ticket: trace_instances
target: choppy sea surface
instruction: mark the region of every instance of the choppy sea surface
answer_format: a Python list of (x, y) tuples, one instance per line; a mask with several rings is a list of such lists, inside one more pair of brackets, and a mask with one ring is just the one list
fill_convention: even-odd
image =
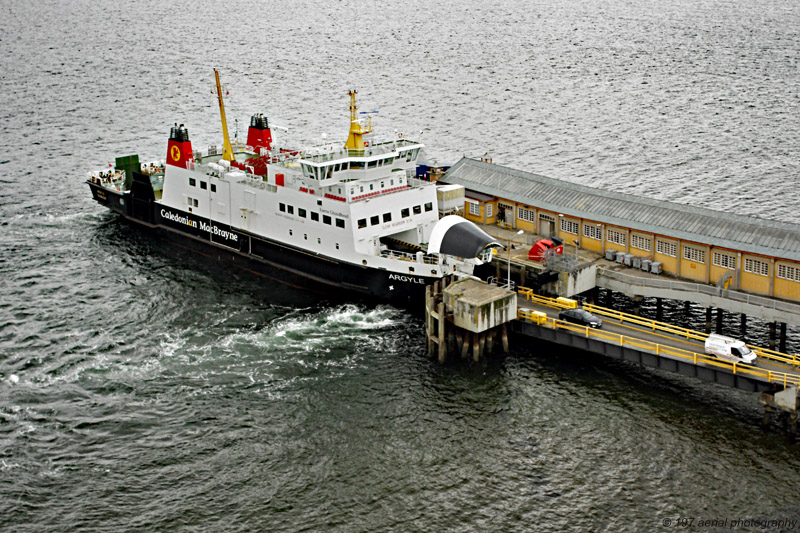
[[(610, 190), (800, 223), (800, 6), (791, 0), (504, 2), (235, 2), (44, 1), (1, 3), (0, 16), (0, 329), (0, 531), (486, 531), (658, 531), (670, 520), (750, 520), (742, 530), (780, 529), (765, 520), (800, 520), (800, 449), (776, 426), (764, 430), (754, 395), (518, 339), (511, 352), (480, 365), (431, 363), (426, 357), (420, 318), (403, 309), (335, 297), (248, 276), (138, 233), (91, 201), (85, 174), (131, 152), (146, 161), (164, 159), (170, 124), (186, 123), (196, 149), (221, 142), (211, 68), (222, 71), (230, 129), (238, 117), (242, 136), (250, 113), (265, 112), (288, 144), (341, 138), (348, 128), (346, 89), (358, 88), (362, 110), (377, 110), (377, 131), (421, 133), (429, 160), (447, 164), (489, 152), (497, 163)], [(703, 310), (674, 303), (664, 313), (678, 323), (700, 325)], [(751, 319), (748, 340), (766, 342), (765, 325)], [(800, 350), (797, 329), (790, 328), (789, 349)], [(726, 316), (726, 331), (738, 332), (738, 316)]]

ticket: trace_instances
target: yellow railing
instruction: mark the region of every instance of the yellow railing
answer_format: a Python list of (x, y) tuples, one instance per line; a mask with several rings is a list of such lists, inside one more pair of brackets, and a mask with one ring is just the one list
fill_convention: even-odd
[(580, 326), (544, 316), (539, 312), (528, 309), (518, 309), (518, 319), (547, 327), (556, 330), (563, 330), (581, 334), (587, 338), (594, 338), (625, 347), (631, 347), (649, 351), (657, 355), (668, 355), (690, 361), (694, 364), (702, 363), (707, 366), (722, 368), (739, 375), (749, 375), (768, 382), (778, 384), (800, 386), (800, 377), (782, 372), (777, 372), (720, 360), (713, 357), (636, 338), (584, 326)]
[[(633, 324), (647, 328), (654, 332), (662, 332), (693, 340), (699, 341), (704, 343), (709, 334), (645, 318), (590, 304), (583, 304), (583, 308), (592, 313), (617, 320), (622, 324)], [(758, 357), (777, 361), (795, 368), (800, 366), (800, 357), (796, 354), (792, 355), (752, 345), (747, 345)], [(531, 288), (519, 287), (518, 292), (531, 302), (559, 309), (563, 309), (568, 307), (554, 298), (550, 298), (534, 294)]]

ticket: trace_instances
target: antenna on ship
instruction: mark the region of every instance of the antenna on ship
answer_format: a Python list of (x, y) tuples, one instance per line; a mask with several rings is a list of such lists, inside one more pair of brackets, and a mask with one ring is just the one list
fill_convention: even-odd
[(364, 150), (364, 144), (363, 135), (373, 132), (372, 131), (371, 117), (366, 126), (362, 125), (357, 118), (358, 113), (356, 100), (357, 90), (352, 90), (347, 93), (350, 97), (350, 130), (349, 135), (344, 147), (347, 149), (360, 150)]
[(218, 98), (221, 118), (224, 141), (223, 155), (223, 159), (229, 161), (234, 161), (234, 156), (228, 133), (226, 118), (220, 81), (218, 70), (214, 69), (216, 84), (215, 92)]

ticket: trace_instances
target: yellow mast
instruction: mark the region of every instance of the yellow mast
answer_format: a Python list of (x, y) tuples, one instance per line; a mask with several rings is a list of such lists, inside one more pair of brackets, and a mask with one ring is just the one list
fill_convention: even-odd
[(228, 133), (227, 124), (219, 76), (219, 72), (215, 69), (214, 69), (216, 81), (216, 87), (221, 117), (224, 141), (223, 156), (223, 160), (232, 161), (234, 160), (234, 156)]
[(344, 147), (348, 149), (363, 150), (364, 146), (363, 135), (372, 132), (371, 120), (365, 129), (360, 122), (359, 124), (357, 117), (357, 110), (356, 97), (357, 91), (352, 90), (347, 93), (350, 97), (350, 120), (351, 122), (349, 135), (346, 143)]

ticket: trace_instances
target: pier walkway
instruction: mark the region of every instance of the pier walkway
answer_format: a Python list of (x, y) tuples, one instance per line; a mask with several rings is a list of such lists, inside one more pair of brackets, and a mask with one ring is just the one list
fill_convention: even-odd
[(512, 332), (599, 354), (710, 381), (753, 392), (759, 392), (800, 386), (800, 356), (786, 354), (756, 346), (749, 346), (759, 357), (754, 366), (726, 361), (704, 353), (704, 342), (708, 334), (585, 303), (582, 308), (604, 319), (603, 328), (595, 329), (558, 320), (559, 311), (572, 305), (568, 301), (535, 295), (531, 289), (520, 288), (518, 292), (518, 320), (512, 321)]

